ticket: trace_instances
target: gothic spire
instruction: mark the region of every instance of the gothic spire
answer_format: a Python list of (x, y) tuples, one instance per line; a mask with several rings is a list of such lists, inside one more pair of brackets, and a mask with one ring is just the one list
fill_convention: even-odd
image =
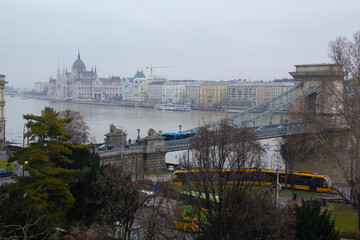
[(78, 49), (78, 59), (80, 59), (80, 51)]

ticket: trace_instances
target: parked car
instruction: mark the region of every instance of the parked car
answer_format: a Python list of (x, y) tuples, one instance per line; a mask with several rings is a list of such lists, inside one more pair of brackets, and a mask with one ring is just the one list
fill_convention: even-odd
[(10, 176), (10, 174), (7, 170), (3, 169), (0, 169), (0, 177), (3, 178), (1, 177), (6, 177)]
[(141, 191), (140, 189), (140, 194), (141, 198), (143, 198), (145, 200), (144, 205), (145, 207), (149, 207), (154, 206), (155, 202), (155, 193), (152, 191), (150, 191), (142, 189)]
[(114, 148), (114, 146), (110, 144), (104, 144), (100, 145), (97, 149), (98, 151), (113, 150)]

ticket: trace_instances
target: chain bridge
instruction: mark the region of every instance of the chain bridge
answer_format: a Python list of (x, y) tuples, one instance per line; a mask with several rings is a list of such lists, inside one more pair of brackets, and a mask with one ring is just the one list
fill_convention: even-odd
[[(241, 112), (220, 120), (187, 130), (195, 133), (202, 127), (208, 127), (215, 128), (223, 121), (227, 121), (237, 128), (247, 128), (259, 139), (273, 138), (313, 131), (313, 127), (296, 118), (297, 114), (306, 111), (306, 113), (320, 116), (329, 121), (340, 121), (338, 115), (336, 102), (332, 94), (330, 89), (337, 88), (337, 91), (341, 93), (341, 79), (343, 76), (336, 71), (336, 66), (332, 64), (314, 64), (310, 65), (296, 65), (296, 71), (289, 74), (294, 78), (294, 87), (285, 92), (258, 105)], [(148, 136), (142, 139), (136, 144), (126, 144), (126, 134), (119, 129), (114, 128), (110, 129), (110, 133), (106, 134), (107, 140), (106, 142), (115, 146), (115, 148), (109, 151), (101, 152), (100, 155), (103, 163), (118, 164), (133, 172), (144, 171), (151, 171), (160, 170), (165, 168), (165, 156), (167, 152), (183, 150), (190, 148), (191, 138), (187, 138), (179, 140), (165, 141), (161, 134), (156, 132), (152, 128), (148, 132)]]
[[(285, 92), (258, 105), (252, 107), (246, 110), (217, 121), (212, 122), (196, 128), (186, 130), (195, 133), (202, 127), (209, 127), (216, 128), (221, 122), (226, 121), (230, 123), (235, 127), (240, 128), (240, 127), (247, 128), (255, 135), (258, 140), (279, 137), (308, 132), (313, 130), (312, 126), (303, 123), (295, 117), (297, 112), (305, 111), (309, 114), (314, 114), (324, 116), (333, 122), (337, 115), (335, 100), (332, 96), (329, 89), (336, 87), (341, 91), (339, 82), (340, 82), (342, 75), (337, 72), (335, 64), (312, 64), (310, 65), (296, 65), (296, 72), (289, 72), (294, 79), (294, 87)], [(175, 151), (187, 149), (190, 147), (191, 138), (183, 139), (165, 142), (166, 151)]]

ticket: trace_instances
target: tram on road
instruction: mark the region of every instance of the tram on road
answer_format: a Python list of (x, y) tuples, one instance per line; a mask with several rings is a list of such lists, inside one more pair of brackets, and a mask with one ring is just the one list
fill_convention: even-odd
[(164, 141), (169, 141), (182, 139), (189, 138), (194, 136), (194, 132), (180, 132), (178, 133), (171, 132), (167, 133), (163, 133), (162, 136), (165, 137)]
[[(226, 169), (221, 171), (210, 170), (206, 171), (202, 170), (180, 170), (174, 172), (170, 180), (170, 185), (174, 185), (178, 186), (195, 184), (197, 183), (201, 183), (202, 175), (205, 174), (212, 174), (214, 181), (217, 181), (221, 179), (226, 180), (228, 184), (256, 185), (263, 186), (275, 186), (276, 182), (276, 170), (249, 169), (237, 170)], [(332, 192), (332, 183), (330, 178), (326, 175), (316, 173), (294, 172), (292, 174), (288, 173), (287, 186), (288, 189), (295, 188), (293, 189), (315, 192)], [(283, 189), (285, 186), (286, 173), (283, 171), (279, 171), (279, 183)]]

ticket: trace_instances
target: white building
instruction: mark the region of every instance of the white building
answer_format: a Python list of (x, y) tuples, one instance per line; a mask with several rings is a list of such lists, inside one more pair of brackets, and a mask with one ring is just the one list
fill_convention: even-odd
[[(281, 81), (279, 82), (261, 82), (256, 84), (254, 90), (254, 105), (257, 105), (270, 99), (277, 96), (286, 91), (294, 87), (294, 83), (292, 82)], [(293, 94), (291, 93), (279, 99), (272, 103), (269, 107), (269, 108), (273, 108), (279, 106), (293, 98)]]
[(167, 82), (162, 85), (162, 102), (171, 103), (185, 103), (186, 93), (185, 88), (185, 84), (182, 82), (175, 82), (169, 81), (171, 82)]
[(122, 81), (119, 77), (103, 78), (98, 78), (96, 68), (92, 68), (88, 72), (84, 63), (80, 57), (80, 53), (78, 53), (78, 57), (76, 61), (72, 64), (72, 72), (68, 72), (63, 66), (63, 69), (58, 68), (56, 80), (55, 78), (50, 78), (48, 92), (47, 97), (54, 99), (70, 99), (74, 100), (93, 99), (111, 99), (115, 98), (122, 99)]
[(48, 89), (49, 85), (49, 82), (35, 82), (34, 85), (34, 92), (37, 93), (46, 93)]
[(133, 101), (142, 102), (147, 102), (148, 100), (148, 96), (149, 82), (145, 75), (144, 75), (142, 71), (137, 71), (137, 72), (134, 77), (132, 83), (132, 95)]
[(247, 108), (252, 107), (255, 103), (254, 99), (255, 97), (255, 93), (254, 95), (256, 83), (242, 80), (238, 81), (231, 81), (231, 82), (228, 86), (228, 104), (232, 106), (235, 106), (243, 108)]
[(157, 103), (162, 101), (162, 85), (165, 83), (161, 82), (154, 82), (149, 84), (149, 96), (148, 98), (149, 102), (157, 102)]
[(185, 85), (185, 89), (186, 93), (185, 102), (189, 104), (200, 104), (201, 100), (201, 86), (204, 81), (192, 81), (190, 82), (186, 82)]

